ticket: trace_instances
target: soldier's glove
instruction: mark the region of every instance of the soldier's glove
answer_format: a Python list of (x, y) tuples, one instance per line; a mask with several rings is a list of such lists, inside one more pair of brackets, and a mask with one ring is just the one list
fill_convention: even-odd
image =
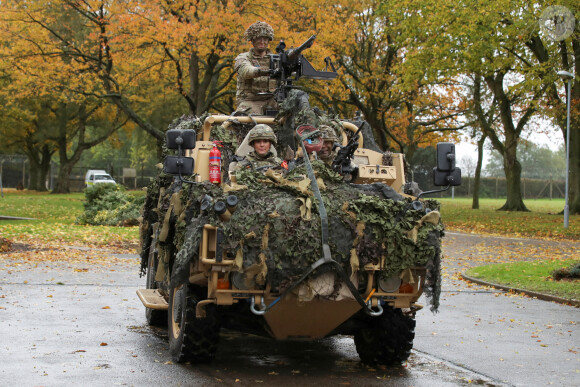
[(270, 74), (270, 69), (264, 69), (260, 68), (258, 71), (258, 76), (269, 76)]

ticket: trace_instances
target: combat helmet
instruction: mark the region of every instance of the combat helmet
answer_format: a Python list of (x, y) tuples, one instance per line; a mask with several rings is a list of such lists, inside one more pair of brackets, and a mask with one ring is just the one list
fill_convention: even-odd
[(320, 124), (319, 129), (321, 133), (323, 141), (327, 141), (338, 142), (338, 138), (333, 128), (327, 125), (321, 125)]
[(277, 145), (277, 139), (275, 134), (272, 128), (265, 124), (259, 124), (253, 127), (248, 134), (248, 143), (252, 146), (253, 141), (261, 139), (270, 140), (273, 145)]
[(257, 38), (262, 37), (266, 37), (272, 41), (274, 38), (274, 31), (272, 27), (266, 22), (259, 21), (254, 23), (248, 27), (244, 34), (244, 39), (249, 40), (247, 41), (252, 41)]

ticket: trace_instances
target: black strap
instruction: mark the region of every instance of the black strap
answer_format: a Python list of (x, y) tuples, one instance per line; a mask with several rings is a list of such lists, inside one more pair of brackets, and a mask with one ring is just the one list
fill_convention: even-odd
[(346, 284), (349, 289), (356, 300), (367, 314), (371, 314), (372, 310), (368, 306), (340, 264), (332, 259), (330, 248), (328, 244), (328, 221), (327, 214), (314, 173), (313, 169), (304, 145), (304, 140), (312, 134), (308, 133), (304, 138), (300, 138), (300, 142), (304, 156), (308, 176), (311, 180), (311, 187), (319, 205), (319, 212), (321, 220), (322, 246), (323, 257), (312, 264), (303, 274), (303, 275), (288, 288), (276, 299), (265, 308), (265, 313), (301, 283), (317, 268), (326, 264), (331, 264), (337, 273)]

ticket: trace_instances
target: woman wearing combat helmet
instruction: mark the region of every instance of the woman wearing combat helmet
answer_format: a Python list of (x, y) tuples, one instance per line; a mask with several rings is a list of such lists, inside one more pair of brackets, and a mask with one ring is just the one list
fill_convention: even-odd
[(268, 169), (277, 169), (281, 170), (286, 169), (285, 163), (272, 152), (271, 147), (277, 143), (277, 138), (272, 128), (264, 124), (257, 124), (248, 134), (248, 142), (254, 149), (242, 160), (236, 165), (236, 170), (251, 168), (264, 171)]

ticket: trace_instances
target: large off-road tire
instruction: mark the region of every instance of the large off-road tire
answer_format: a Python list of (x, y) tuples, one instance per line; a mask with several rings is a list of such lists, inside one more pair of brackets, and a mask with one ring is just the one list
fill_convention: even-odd
[[(146, 274), (146, 289), (159, 289), (158, 283), (155, 280), (158, 264), (158, 256), (156, 247), (157, 241), (157, 233), (155, 232), (152, 237), (149, 249), (148, 264)], [(146, 308), (145, 311), (147, 321), (149, 325), (156, 326), (166, 326), (168, 320), (167, 311), (148, 308)]]
[(357, 351), (363, 363), (373, 366), (376, 365), (387, 365), (400, 364), (405, 361), (409, 357), (413, 344), (415, 333), (415, 320), (411, 317), (405, 316), (400, 309), (395, 309), (385, 306), (382, 316), (366, 316), (361, 323), (360, 328), (354, 335), (354, 339)]
[(174, 361), (180, 363), (188, 361), (192, 363), (209, 363), (215, 358), (219, 337), (220, 326), (215, 305), (209, 305), (205, 307), (207, 318), (196, 318), (196, 307), (200, 298), (198, 289), (192, 285), (184, 284), (170, 290), (169, 299), (168, 329), (170, 352)]

